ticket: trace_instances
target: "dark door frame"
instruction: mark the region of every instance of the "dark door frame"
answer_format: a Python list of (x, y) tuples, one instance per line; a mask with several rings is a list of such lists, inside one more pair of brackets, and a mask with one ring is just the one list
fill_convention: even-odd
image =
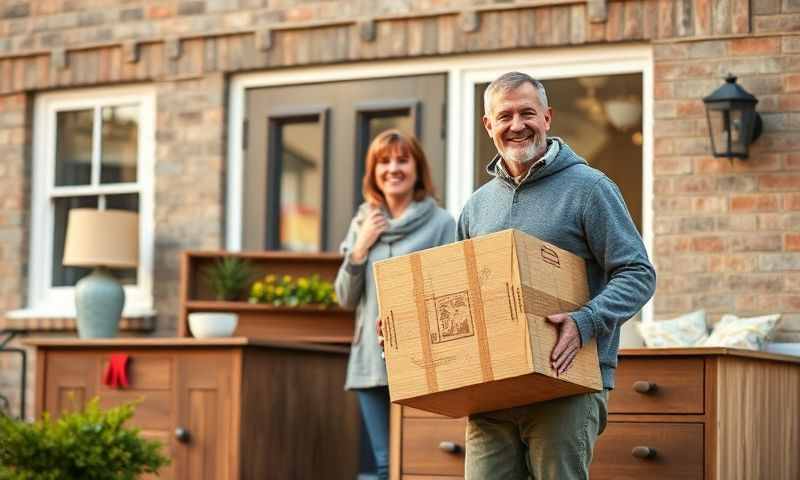
[[(316, 106), (277, 111), (267, 117), (268, 132), (267, 171), (266, 185), (271, 188), (267, 188), (265, 230), (265, 250), (280, 250), (280, 208), (281, 191), (280, 180), (283, 168), (280, 154), (282, 149), (282, 126), (287, 124), (315, 120), (322, 125), (322, 197), (319, 251), (325, 251), (327, 246), (328, 222), (328, 207), (329, 143), (329, 106)], [(278, 228), (270, 228), (270, 219), (277, 221)]]

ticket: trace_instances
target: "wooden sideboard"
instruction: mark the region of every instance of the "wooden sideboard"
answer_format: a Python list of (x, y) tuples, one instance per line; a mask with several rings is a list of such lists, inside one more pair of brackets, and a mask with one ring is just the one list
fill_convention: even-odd
[[(755, 480), (797, 480), (800, 475), (800, 358), (724, 348), (697, 349), (639, 349), (621, 351), (615, 389), (610, 393), (608, 426), (597, 442), (590, 471), (592, 480), (658, 479)], [(452, 419), (393, 404), (391, 422), (391, 480), (453, 480), (463, 478), (465, 419)]]
[[(198, 339), (181, 338), (104, 340), (36, 339), (25, 342), (36, 347), (36, 416), (47, 410), (57, 416), (59, 412), (81, 406), (92, 397), (99, 396), (102, 407), (140, 400), (131, 424), (140, 428), (144, 436), (161, 441), (173, 463), (160, 472), (160, 478), (187, 480), (225, 480), (242, 479), (265, 480), (317, 479), (320, 472), (327, 472), (328, 478), (355, 479), (358, 469), (359, 413), (355, 396), (343, 390), (348, 349), (340, 347), (274, 343), (243, 338)], [(113, 389), (100, 382), (109, 357), (113, 353), (128, 354), (129, 388)]]

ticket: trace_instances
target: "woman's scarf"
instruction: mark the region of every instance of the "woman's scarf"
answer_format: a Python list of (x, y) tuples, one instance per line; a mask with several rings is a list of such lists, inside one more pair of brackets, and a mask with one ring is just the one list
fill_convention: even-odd
[[(390, 214), (385, 206), (379, 207), (384, 214), (388, 221), (388, 229), (382, 233), (378, 240), (379, 242), (388, 243), (393, 243), (402, 239), (407, 235), (424, 225), (436, 211), (436, 201), (429, 196), (421, 201), (412, 201), (400, 217), (396, 218), (391, 218)], [(364, 203), (359, 208), (356, 218), (356, 223), (360, 227), (366, 217), (373, 209), (378, 208), (373, 206), (368, 203)]]

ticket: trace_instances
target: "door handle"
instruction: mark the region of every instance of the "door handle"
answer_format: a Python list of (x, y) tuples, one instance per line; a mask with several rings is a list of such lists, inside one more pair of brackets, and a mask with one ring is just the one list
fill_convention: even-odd
[(443, 441), (439, 443), (439, 449), (448, 453), (455, 454), (459, 453), (464, 449), (459, 444), (454, 442), (448, 441)]
[(645, 446), (637, 446), (633, 448), (631, 453), (633, 457), (645, 460), (654, 458), (656, 455), (656, 449)]
[(657, 384), (652, 382), (646, 381), (636, 381), (633, 385), (633, 389), (637, 392), (643, 394), (652, 393), (657, 390)]
[(177, 427), (175, 430), (175, 436), (177, 440), (181, 443), (187, 443), (190, 441), (191, 437), (189, 430), (182, 427)]

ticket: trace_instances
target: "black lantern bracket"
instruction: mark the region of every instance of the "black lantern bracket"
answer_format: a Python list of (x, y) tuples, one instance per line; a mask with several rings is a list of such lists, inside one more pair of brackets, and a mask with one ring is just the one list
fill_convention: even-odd
[(758, 99), (736, 83), (737, 77), (729, 73), (725, 79), (725, 83), (703, 99), (706, 109), (709, 132), (714, 157), (747, 159), (749, 155), (749, 147), (762, 133), (763, 124), (760, 114), (754, 110)]

